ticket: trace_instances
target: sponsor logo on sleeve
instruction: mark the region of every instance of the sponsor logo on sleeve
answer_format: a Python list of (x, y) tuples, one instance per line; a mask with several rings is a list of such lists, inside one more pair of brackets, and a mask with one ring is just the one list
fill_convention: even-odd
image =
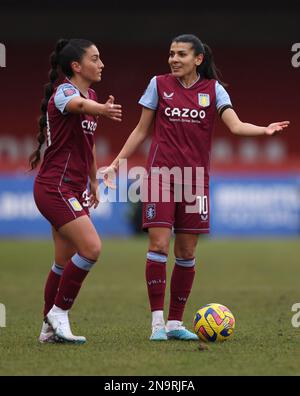
[(71, 96), (75, 94), (76, 94), (76, 89), (74, 88), (66, 88), (64, 89), (63, 90), (64, 96), (66, 97)]

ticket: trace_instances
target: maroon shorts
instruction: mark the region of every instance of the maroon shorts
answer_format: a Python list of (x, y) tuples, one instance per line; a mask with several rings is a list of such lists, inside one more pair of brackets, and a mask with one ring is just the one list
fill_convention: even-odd
[(53, 226), (57, 230), (65, 224), (83, 215), (89, 215), (89, 208), (88, 195), (87, 191), (77, 192), (71, 190), (65, 186), (56, 186), (42, 183), (35, 181), (34, 186), (34, 197), (36, 205), (41, 213)]
[[(195, 187), (187, 187), (181, 186), (174, 187), (174, 183), (168, 186), (159, 183), (159, 198), (154, 199), (150, 191), (154, 189), (148, 179), (144, 179), (143, 188), (143, 193), (148, 192), (147, 198), (143, 195), (143, 230), (153, 227), (160, 227), (173, 228), (175, 233), (187, 233), (196, 234), (209, 233), (209, 187), (202, 188), (201, 193), (198, 195)], [(162, 200), (162, 191), (169, 191), (170, 199), (166, 203), (166, 196)], [(199, 197), (192, 200), (192, 194)], [(186, 195), (183, 188), (188, 188)], [(181, 195), (177, 195), (181, 188)], [(175, 188), (178, 188), (176, 193)]]

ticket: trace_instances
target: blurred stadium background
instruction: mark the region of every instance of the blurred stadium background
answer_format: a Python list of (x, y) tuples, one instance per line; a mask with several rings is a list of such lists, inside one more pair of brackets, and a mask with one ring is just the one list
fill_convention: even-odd
[[(105, 66), (103, 81), (95, 87), (101, 102), (111, 93), (124, 108), (124, 119), (121, 125), (102, 119), (97, 131), (98, 166), (107, 165), (119, 150), (138, 120), (141, 111), (137, 102), (152, 76), (168, 72), (167, 57), (170, 40), (179, 33), (191, 31), (212, 47), (216, 62), (226, 83), (235, 109), (242, 120), (262, 125), (275, 121), (289, 119), (292, 126), (285, 132), (272, 137), (244, 138), (233, 136), (218, 119), (214, 133), (212, 160), (212, 236), (274, 236), (298, 235), (300, 231), (300, 204), (299, 173), (300, 169), (299, 98), (300, 70), (292, 66), (292, 45), (299, 40), (296, 8), (263, 6), (233, 9), (215, 6), (186, 10), (182, 16), (180, 3), (165, 1), (158, 5), (136, 7), (127, 2), (110, 2), (109, 6), (90, 1), (85, 2), (84, 8), (79, 1), (46, 2), (42, 9), (35, 1), (23, 3), (4, 1), (1, 7), (1, 40), (6, 46), (7, 67), (0, 69), (1, 92), (0, 99), (1, 116), (0, 133), (0, 237), (46, 237), (50, 234), (47, 224), (39, 215), (32, 200), (31, 190), (33, 174), (27, 172), (27, 158), (36, 145), (37, 119), (49, 68), (48, 58), (57, 39), (61, 37), (88, 37), (98, 45)], [(130, 205), (117, 205), (106, 203), (93, 214), (97, 226), (102, 236), (129, 236), (136, 232), (135, 221)], [(137, 154), (130, 160), (130, 165), (144, 165), (149, 145), (147, 141)]]
[[(105, 2), (88, 0), (30, 1), (23, 2), (2, 0), (0, 8), (0, 42), (6, 45), (6, 67), (0, 69), (0, 300), (7, 307), (7, 329), (0, 329), (0, 374), (90, 374), (107, 375), (292, 374), (299, 375), (299, 330), (291, 326), (291, 306), (299, 300), (300, 166), (299, 103), (300, 69), (292, 66), (292, 45), (300, 41), (299, 28), (300, 6), (252, 1), (237, 7), (230, 2), (204, 4), (200, 2), (153, 1), (149, 4), (118, 1)], [(211, 347), (215, 353), (202, 354), (200, 359), (195, 345), (173, 343), (152, 346), (148, 341), (150, 323), (144, 278), (144, 264), (147, 241), (134, 235), (140, 232), (139, 205), (102, 203), (92, 216), (100, 235), (106, 239), (101, 260), (81, 292), (79, 303), (74, 306), (74, 330), (86, 335), (90, 342), (82, 349), (38, 346), (36, 341), (41, 321), (43, 284), (53, 258), (50, 227), (36, 210), (32, 195), (33, 174), (28, 171), (28, 157), (35, 147), (40, 103), (49, 68), (49, 56), (58, 38), (83, 37), (96, 42), (105, 66), (102, 82), (94, 87), (103, 103), (111, 93), (123, 107), (123, 122), (119, 124), (102, 119), (96, 134), (99, 167), (107, 165), (118, 152), (138, 120), (141, 109), (137, 102), (153, 75), (168, 72), (167, 57), (171, 38), (182, 33), (194, 33), (211, 46), (236, 111), (242, 120), (261, 125), (276, 121), (290, 120), (291, 125), (285, 132), (272, 137), (242, 138), (232, 135), (218, 119), (214, 133), (211, 169), (211, 237), (203, 238), (197, 251), (198, 265), (197, 280), (185, 314), (186, 325), (191, 328), (193, 315), (200, 306), (210, 302), (219, 302), (229, 306), (237, 318), (237, 332), (232, 342)], [(145, 164), (149, 141), (130, 161), (129, 166)], [(168, 265), (168, 278), (172, 268)]]

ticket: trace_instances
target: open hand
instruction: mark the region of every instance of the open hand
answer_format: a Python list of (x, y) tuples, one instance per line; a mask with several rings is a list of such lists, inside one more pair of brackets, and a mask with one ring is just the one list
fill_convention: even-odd
[(288, 121), (282, 121), (284, 122), (279, 122), (271, 123), (267, 128), (266, 126), (265, 133), (268, 135), (272, 135), (276, 132), (281, 131), (285, 128), (289, 126), (290, 122)]
[(122, 106), (114, 103), (115, 98), (111, 95), (109, 95), (109, 98), (105, 104), (103, 105), (104, 107), (101, 113), (104, 116), (118, 122), (122, 121)]
[(103, 181), (106, 186), (112, 189), (116, 189), (116, 177), (117, 167), (113, 165), (109, 165), (111, 166), (100, 168), (97, 172), (97, 179), (103, 178)]

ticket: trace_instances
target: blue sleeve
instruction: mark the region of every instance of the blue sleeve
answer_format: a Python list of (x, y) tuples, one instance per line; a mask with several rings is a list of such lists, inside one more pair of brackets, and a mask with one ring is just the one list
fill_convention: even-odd
[(232, 104), (229, 95), (223, 86), (217, 81), (216, 82), (216, 87), (215, 85), (216, 93), (216, 108), (217, 110), (226, 105), (228, 105), (232, 106)]
[(151, 79), (151, 80), (149, 84), (144, 93), (140, 99), (138, 103), (147, 108), (149, 108), (153, 110), (156, 110), (158, 106), (158, 98), (157, 85), (156, 76)]
[(66, 84), (62, 84), (58, 87), (54, 97), (54, 102), (56, 107), (62, 114), (66, 114), (68, 112), (65, 112), (65, 108), (69, 101), (75, 97), (81, 96), (80, 95), (80, 91), (71, 84), (65, 83)]

